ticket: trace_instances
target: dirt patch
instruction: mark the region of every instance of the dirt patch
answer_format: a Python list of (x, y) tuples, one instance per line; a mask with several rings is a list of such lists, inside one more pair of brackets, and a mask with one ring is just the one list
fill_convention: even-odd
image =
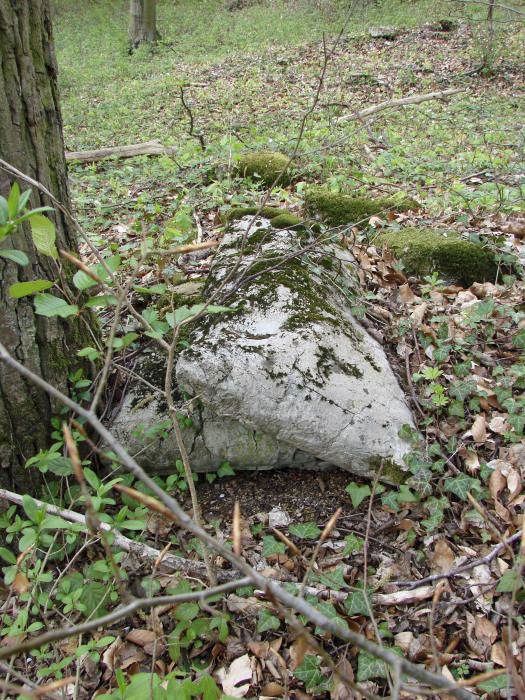
[(234, 476), (216, 480), (211, 484), (206, 483), (202, 475), (196, 487), (203, 515), (207, 521), (218, 518), (231, 521), (235, 500), (239, 501), (242, 515), (249, 520), (258, 513), (267, 513), (276, 506), (287, 512), (294, 522), (314, 521), (323, 524), (340, 506), (345, 516), (356, 515), (349, 498), (343, 489), (354, 479), (352, 474), (336, 469), (319, 473), (315, 471), (303, 471), (294, 469), (248, 472), (239, 472)]

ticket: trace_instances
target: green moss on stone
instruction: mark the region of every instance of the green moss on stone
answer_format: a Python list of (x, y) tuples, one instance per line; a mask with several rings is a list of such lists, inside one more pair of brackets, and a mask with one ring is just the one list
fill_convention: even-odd
[(389, 247), (396, 257), (402, 260), (408, 274), (422, 277), (436, 271), (446, 280), (467, 287), (476, 282), (495, 281), (497, 270), (494, 254), (480, 244), (463, 240), (451, 233), (446, 236), (434, 230), (407, 228), (399, 232), (385, 232), (379, 234), (378, 240)]
[(283, 214), (288, 214), (288, 210), (276, 207), (262, 207), (259, 212), (259, 207), (255, 206), (251, 206), (249, 207), (239, 207), (233, 208), (224, 215), (224, 220), (227, 222), (240, 219), (246, 216), (252, 216), (258, 213), (258, 215), (264, 218), (271, 219)]
[(394, 198), (383, 198), (375, 199), (364, 197), (354, 197), (344, 194), (332, 193), (324, 187), (310, 187), (305, 194), (305, 209), (308, 214), (319, 216), (322, 221), (331, 226), (339, 226), (347, 224), (363, 224), (372, 216), (377, 215), (388, 209), (400, 212), (418, 208), (417, 202), (409, 197), (401, 200)]
[(271, 186), (276, 180), (278, 176), (281, 176), (277, 184), (280, 186), (285, 186), (289, 184), (291, 179), (288, 171), (284, 172), (289, 162), (289, 158), (281, 153), (269, 151), (262, 151), (257, 153), (249, 154), (242, 156), (238, 161), (234, 170), (243, 177), (251, 177), (257, 182), (265, 186)]
[(293, 228), (297, 231), (300, 227), (305, 228), (302, 224), (301, 219), (287, 211), (272, 218), (270, 222), (273, 227), (278, 229)]

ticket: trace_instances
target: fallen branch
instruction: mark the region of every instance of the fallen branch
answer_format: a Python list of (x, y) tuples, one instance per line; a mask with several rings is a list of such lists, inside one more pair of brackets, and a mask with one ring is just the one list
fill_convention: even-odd
[(500, 551), (516, 541), (522, 539), (522, 530), (520, 530), (497, 545), (485, 556), (474, 560), (469, 563), (464, 564), (454, 569), (447, 573), (435, 574), (416, 581), (398, 581), (390, 582), (394, 585), (406, 587), (408, 591), (420, 587), (424, 584), (430, 584), (442, 579), (446, 579), (451, 578), (459, 574), (472, 569), (480, 565), (487, 564), (498, 555)]
[(434, 99), (443, 99), (449, 96), (463, 92), (465, 88), (453, 88), (451, 89), (396, 99), (386, 101), (352, 114), (342, 116), (335, 120), (336, 123), (340, 123), (353, 120), (358, 120), (389, 108), (413, 104), (418, 104), (422, 102)]
[[(139, 559), (153, 562), (157, 561), (162, 552), (144, 543), (137, 542), (126, 537), (108, 523), (100, 522), (100, 528), (106, 531), (111, 531), (114, 538), (114, 544)], [(193, 560), (166, 553), (162, 558), (162, 564), (166, 569), (197, 577), (206, 577), (207, 573), (204, 563), (199, 560)], [(33, 499), (38, 508), (44, 508), (48, 514), (57, 515), (68, 521), (78, 523), (86, 526), (86, 520), (85, 516), (75, 511), (60, 508), (37, 499)], [(23, 496), (4, 489), (0, 489), (0, 498), (19, 505), (23, 505)], [(220, 581), (227, 582), (235, 580), (238, 576), (238, 572), (234, 570), (219, 570), (216, 575)]]
[(114, 156), (118, 158), (127, 158), (142, 155), (174, 155), (177, 150), (173, 147), (166, 147), (158, 141), (153, 140), (140, 144), (134, 144), (122, 146), (109, 147), (100, 149), (65, 153), (66, 161), (70, 161), (91, 162)]

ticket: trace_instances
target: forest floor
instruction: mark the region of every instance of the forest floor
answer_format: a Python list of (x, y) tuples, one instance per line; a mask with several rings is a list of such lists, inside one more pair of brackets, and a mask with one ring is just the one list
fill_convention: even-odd
[[(337, 2), (263, 2), (239, 12), (227, 12), (219, 2), (159, 3), (160, 44), (127, 55), (125, 3), (110, 12), (105, 2), (75, 3), (56, 1), (55, 24), (66, 150), (74, 151), (155, 140), (176, 148), (176, 155), (69, 164), (74, 209), (94, 244), (105, 254), (131, 261), (146, 239), (166, 247), (188, 240), (197, 221), (205, 239), (222, 235), (221, 215), (233, 205), (260, 203), (265, 193), (253, 181), (232, 175), (232, 163), (241, 152), (261, 150), (293, 152), (303, 115), (315, 104), (299, 144), (293, 185), (273, 189), (268, 203), (299, 211), (308, 183), (324, 183), (334, 191), (389, 195), (401, 190), (420, 201), (420, 210), (390, 220), (375, 217), (364, 230), (345, 232), (366, 274), (362, 279), (367, 321), (384, 344), (410, 401), (424, 443), (414, 444), (409, 481), (399, 487), (364, 482), (343, 471), (300, 474), (293, 470), (198, 477), (197, 489), (206, 525), (221, 541), (230, 542), (234, 501), (241, 503), (243, 556), (272, 579), (295, 583), (308, 576), (307, 598), (331, 617), (417, 663), (463, 683), (479, 696), (525, 698), (525, 541), (519, 541), (524, 518), (525, 440), (525, 300), (523, 274), (525, 227), (525, 80), (523, 23), (498, 23), (490, 72), (478, 70), (487, 36), (485, 25), (463, 7), (446, 2), (393, 3), (391, 8), (360, 4), (338, 40), (345, 18)], [(173, 697), (159, 686), (163, 678), (198, 679), (209, 673), (228, 696), (298, 698), (429, 697), (429, 691), (403, 683), (398, 695), (382, 662), (310, 625), (315, 641), (306, 642), (265, 596), (248, 589), (203, 609), (192, 602), (154, 613), (136, 612), (104, 629), (52, 644), (14, 660), (13, 670), (65, 697)], [(56, 528), (64, 549), (47, 553), (43, 575), (59, 581), (48, 600), (45, 577), (35, 582), (34, 567), (18, 571), (4, 611), (4, 641), (109, 612), (119, 593), (100, 542), (81, 549), (83, 536)], [(502, 266), (496, 284), (476, 284), (467, 290), (447, 285), (437, 278), (407, 279), (396, 262), (372, 245), (375, 229), (407, 225), (453, 230), (496, 249)], [(165, 546), (189, 560), (199, 557), (200, 543), (124, 496), (108, 492), (93, 468), (89, 481), (112, 526), (161, 551)], [(133, 589), (149, 593), (185, 592), (191, 582), (129, 557), (118, 560)], [(455, 87), (464, 90), (450, 99), (385, 110), (366, 120), (336, 120), (383, 101)], [(23, 532), (37, 516), (27, 508), (2, 516), (10, 547), (23, 551)], [(50, 496), (60, 507), (76, 509), (79, 488), (65, 479), (48, 482)], [(140, 285), (148, 288), (165, 281), (159, 265), (143, 266)], [(188, 510), (192, 507), (181, 479), (158, 479), (158, 483), (175, 493)], [(394, 24), (403, 30), (392, 40), (370, 37), (367, 27)], [(212, 683), (179, 696), (222, 697)], [(324, 526), (340, 507), (338, 521), (316, 549)], [(447, 17), (457, 23), (452, 31), (436, 31), (436, 23)], [(28, 599), (25, 627), (13, 621)], [(326, 72), (319, 97), (315, 99), (325, 58)], [(341, 674), (360, 683), (358, 689), (340, 681)], [(110, 317), (103, 311), (99, 318), (107, 331)], [(5, 547), (0, 553), (13, 566)]]

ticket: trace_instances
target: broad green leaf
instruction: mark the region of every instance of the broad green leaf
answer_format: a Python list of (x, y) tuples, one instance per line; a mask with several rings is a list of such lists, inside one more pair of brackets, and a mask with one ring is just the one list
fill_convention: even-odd
[(368, 617), (370, 614), (370, 609), (366, 601), (364, 591), (360, 590), (356, 590), (348, 594), (348, 595), (344, 602), (345, 610), (349, 616), (364, 615)]
[(369, 486), (365, 485), (361, 486), (355, 482), (351, 482), (345, 489), (345, 492), (349, 494), (353, 505), (354, 509), (358, 508), (365, 498), (371, 495), (371, 490)]
[(346, 544), (343, 553), (345, 555), (353, 554), (353, 553), (362, 551), (364, 546), (364, 542), (363, 538), (359, 537), (353, 533), (345, 537), (345, 542)]
[(478, 479), (469, 476), (465, 474), (459, 474), (457, 477), (446, 479), (444, 485), (444, 491), (452, 493), (462, 500), (467, 500), (467, 494), (471, 491), (479, 492), (482, 488), (481, 484)]
[(6, 224), (9, 220), (9, 215), (7, 201), (3, 196), (0, 196), (0, 225)]
[(13, 298), (19, 298), (40, 292), (53, 286), (53, 282), (46, 280), (34, 280), (32, 281), (15, 283), (9, 287), (9, 295)]
[(80, 290), (84, 290), (97, 285), (97, 282), (86, 273), (82, 270), (77, 270), (73, 277), (73, 282), (76, 288)]
[(86, 617), (100, 617), (108, 613), (107, 612), (106, 603), (110, 601), (107, 595), (107, 584), (97, 581), (89, 581), (88, 583), (84, 584), (79, 601), (86, 608), (83, 612)]
[(509, 569), (502, 575), (496, 589), (497, 592), (506, 593), (510, 593), (523, 587), (524, 586), (524, 582), (522, 578), (516, 569)]
[(188, 622), (194, 619), (199, 613), (200, 609), (198, 604), (194, 602), (180, 603), (175, 610), (174, 615), (177, 620), (181, 621)]
[(71, 523), (58, 516), (54, 515), (47, 515), (44, 519), (41, 525), (41, 529), (54, 529), (52, 530), (61, 529), (68, 529), (71, 527)]
[(296, 678), (302, 681), (305, 685), (306, 690), (321, 692), (327, 685), (328, 681), (323, 675), (321, 669), (321, 659), (317, 656), (306, 654), (301, 664), (297, 667), (293, 673)]
[(308, 522), (306, 523), (293, 524), (288, 527), (288, 532), (293, 535), (304, 539), (316, 540), (320, 536), (322, 531), (318, 528), (315, 522)]
[(266, 608), (262, 608), (259, 613), (257, 625), (257, 631), (260, 633), (271, 630), (275, 631), (279, 629), (280, 625), (280, 620), (276, 616), (272, 615), (270, 611)]
[(497, 691), (505, 689), (509, 685), (512, 689), (513, 685), (512, 682), (509, 678), (507, 673), (503, 673), (481, 683), (477, 684), (477, 687), (481, 689), (487, 693), (493, 693)]
[(97, 491), (101, 483), (100, 480), (94, 471), (87, 467), (83, 471), (85, 479), (94, 491)]
[(49, 317), (59, 316), (65, 318), (79, 313), (79, 309), (77, 305), (70, 305), (64, 300), (49, 294), (42, 293), (44, 294), (38, 294), (35, 298), (35, 310), (37, 314)]
[(134, 291), (145, 294), (162, 294), (167, 290), (167, 285), (163, 283), (160, 283), (147, 288), (146, 287), (136, 286), (133, 287)]
[(363, 682), (371, 679), (380, 678), (386, 678), (386, 666), (384, 662), (369, 654), (367, 652), (361, 651), (358, 656), (358, 661), (357, 682)]
[(285, 544), (277, 540), (271, 535), (268, 535), (263, 538), (262, 552), (262, 556), (264, 557), (285, 552)]
[(145, 529), (146, 525), (144, 521), (135, 519), (131, 519), (123, 522), (119, 524), (119, 527), (126, 529), (139, 531)]
[[(328, 619), (333, 621), (340, 627), (342, 631), (347, 632), (348, 628), (346, 621), (339, 616), (333, 604), (327, 601), (319, 601), (314, 598), (308, 601)], [(316, 627), (316, 634), (322, 635), (325, 631), (320, 627)]]
[(341, 565), (334, 570), (319, 574), (316, 578), (321, 583), (331, 590), (338, 591), (342, 590), (344, 588), (348, 588), (348, 585), (344, 579), (344, 567)]
[(104, 295), (98, 295), (89, 299), (84, 305), (88, 308), (94, 308), (105, 307), (117, 304), (117, 300), (116, 296), (109, 294)]
[(93, 361), (101, 356), (101, 352), (96, 349), (91, 347), (85, 347), (78, 351), (77, 354), (78, 357), (86, 357), (90, 360)]
[(55, 245), (56, 233), (54, 223), (48, 218), (40, 214), (33, 214), (30, 218), (30, 224), (32, 232), (32, 238), (36, 248), (40, 253), (55, 258), (59, 256)]
[(202, 696), (202, 700), (216, 700), (220, 697), (221, 693), (213, 678), (207, 673), (204, 673), (199, 679), (192, 684), (196, 692), (196, 695)]
[(217, 471), (217, 475), (221, 478), (225, 476), (231, 476), (235, 475), (235, 471), (234, 470), (231, 466), (229, 462), (223, 462)]
[(7, 201), (8, 218), (14, 219), (17, 214), (19, 209), (20, 189), (18, 183), (14, 182), (12, 186)]
[(16, 563), (16, 557), (11, 551), (6, 548), (2, 547), (0, 547), (0, 557), (9, 564), (15, 565)]
[(22, 251), (14, 249), (0, 249), (0, 257), (2, 257), (18, 264), (24, 266), (29, 264), (29, 259), (27, 255)]
[(132, 343), (136, 339), (139, 337), (137, 333), (133, 332), (130, 332), (119, 338), (114, 338), (113, 343), (113, 347), (116, 349), (121, 349), (126, 347)]
[(23, 507), (26, 514), (32, 522), (36, 523), (40, 521), (39, 515), (41, 511), (38, 507), (36, 503), (33, 498), (28, 495), (23, 495)]

